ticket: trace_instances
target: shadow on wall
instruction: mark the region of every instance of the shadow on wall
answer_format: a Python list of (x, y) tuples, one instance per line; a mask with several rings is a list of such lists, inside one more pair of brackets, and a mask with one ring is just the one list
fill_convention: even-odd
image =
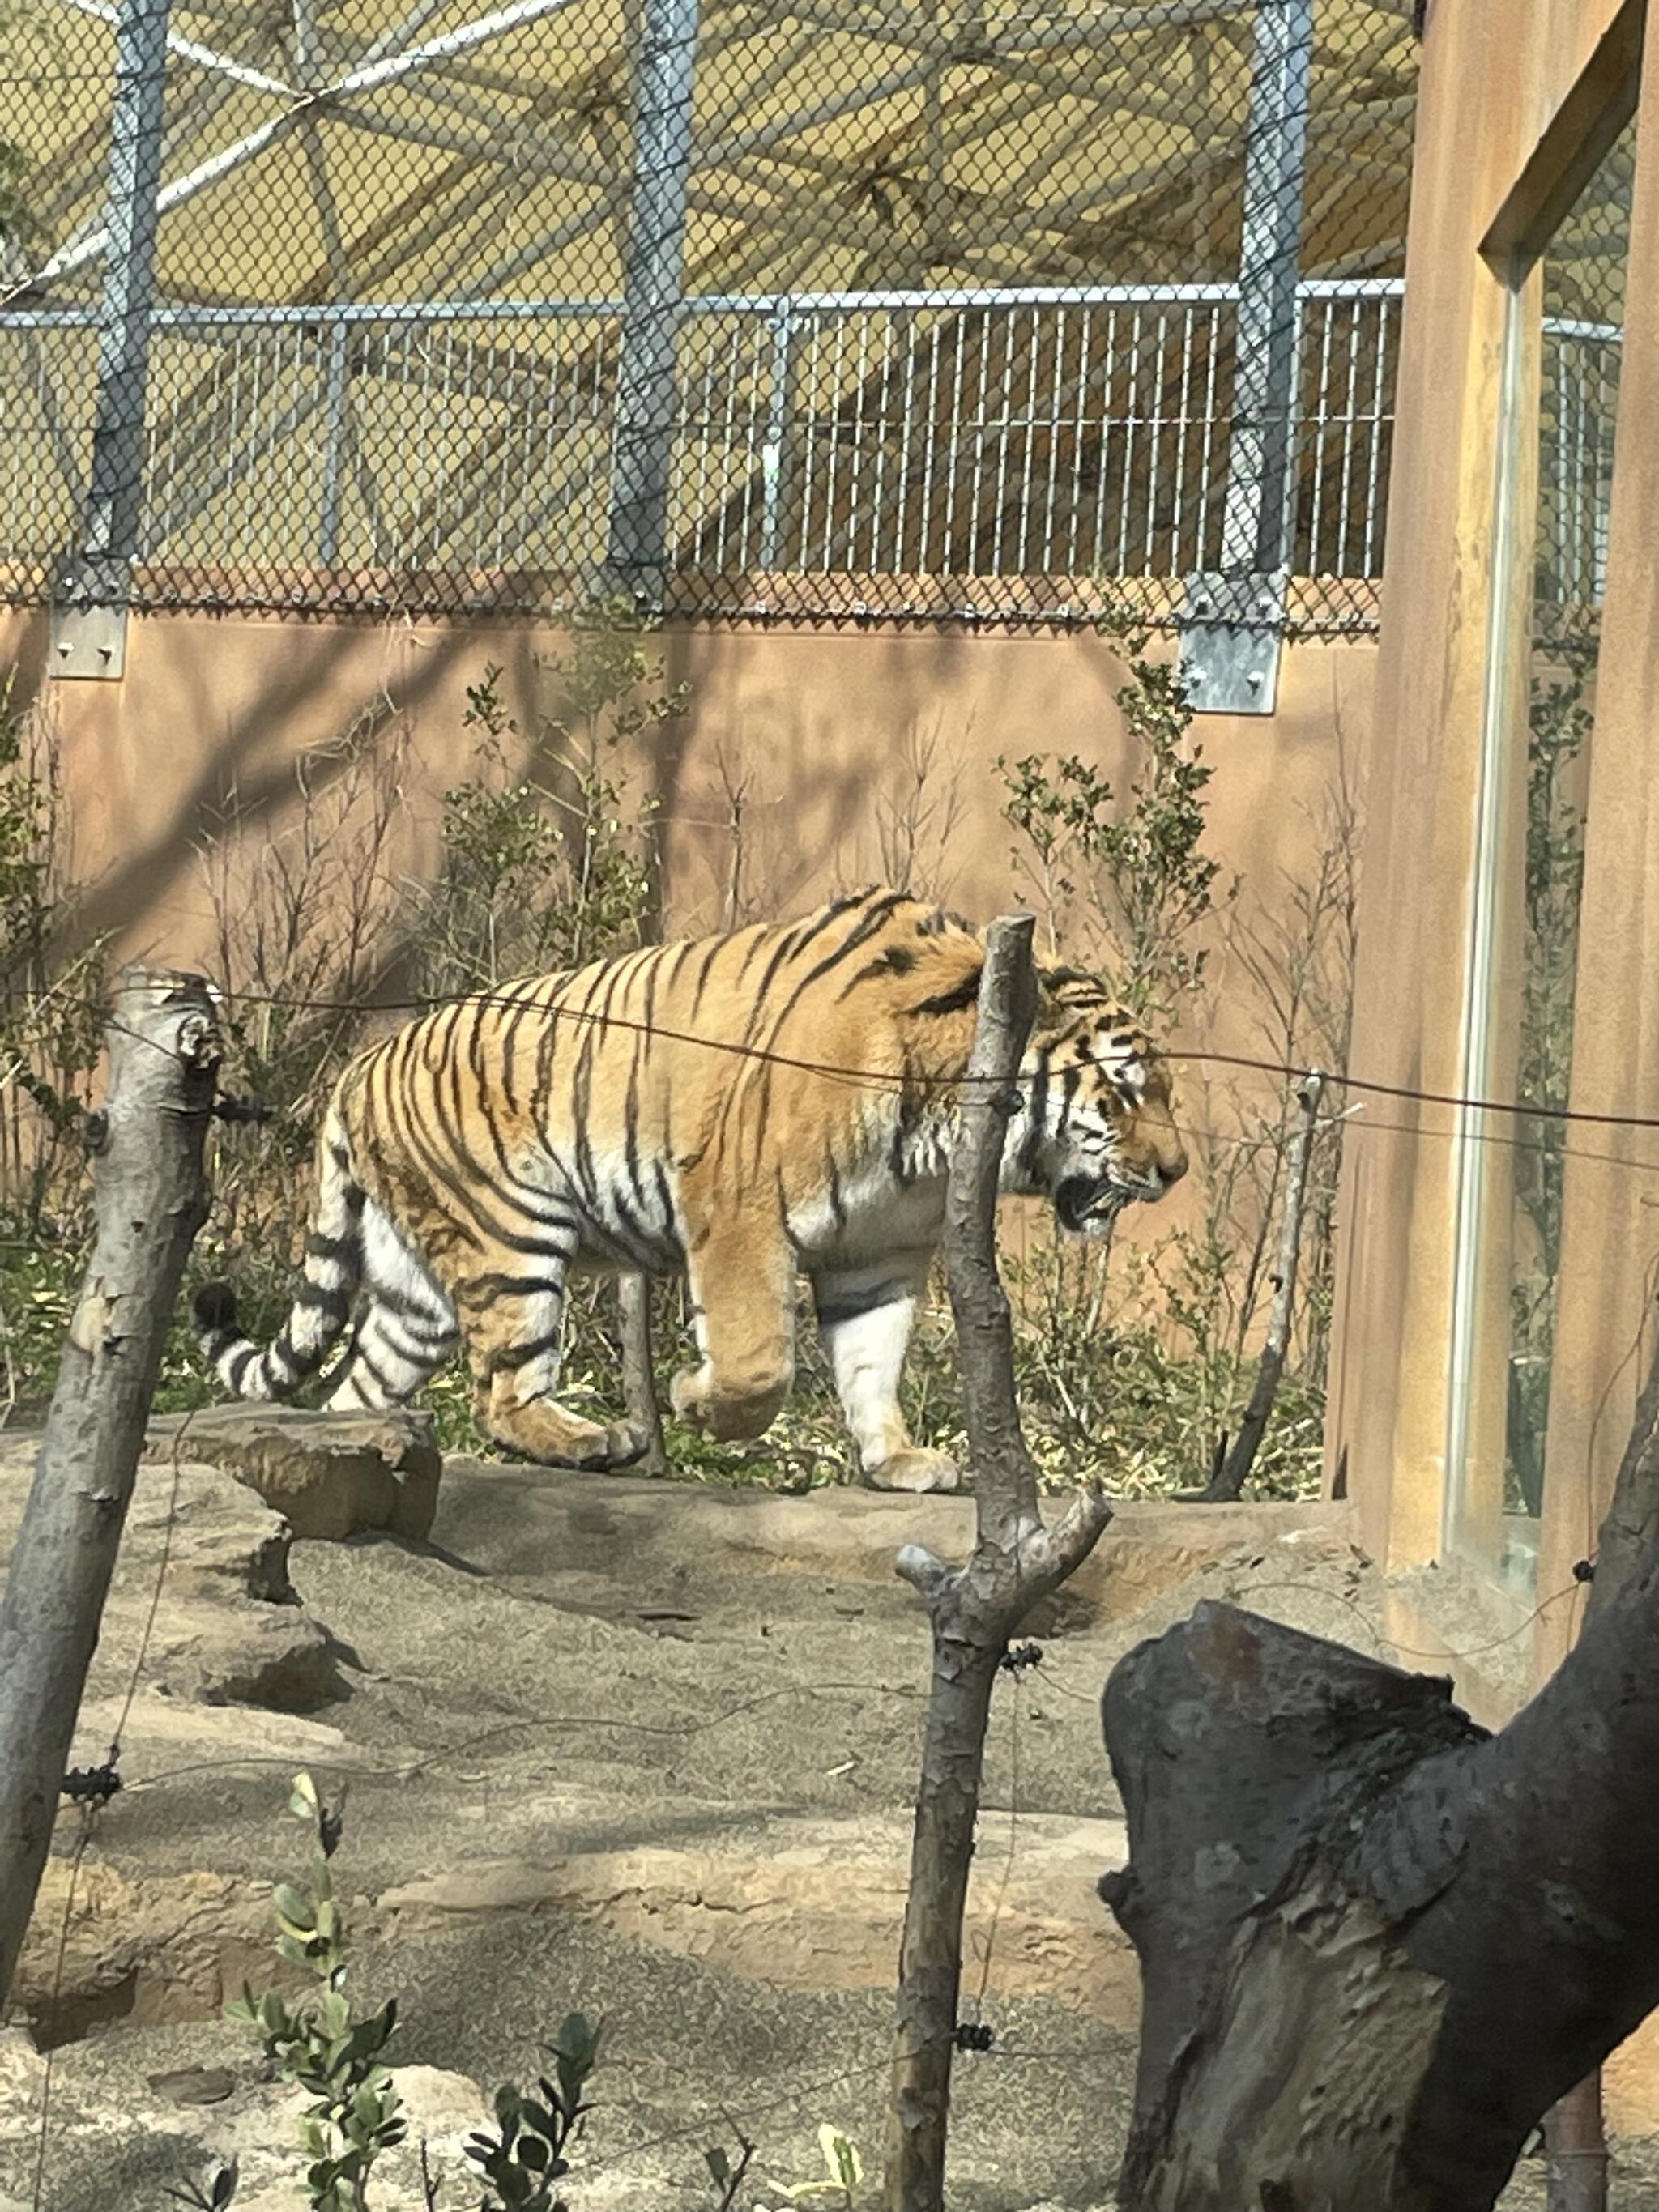
[[(900, 881), (981, 919), (1019, 897), (997, 757), (1075, 753), (1123, 790), (1134, 764), (1117, 697), (1125, 667), (1109, 641), (1093, 635), (975, 637), (951, 630), (870, 631), (684, 629), (647, 641), (689, 696), (684, 715), (643, 731), (632, 772), (662, 810), (666, 924), (694, 932), (791, 912), (855, 882)], [(436, 866), (441, 794), (476, 770), (480, 732), (468, 725), (468, 692), (493, 665), (522, 773), (552, 712), (563, 636), (553, 629), (313, 624), (172, 616), (134, 621), (123, 683), (43, 684), (45, 624), (33, 616), (0, 623), (0, 666), (15, 665), (52, 720), (81, 882), (76, 929), (83, 940), (105, 936), (120, 956), (199, 962), (215, 944), (204, 853), (229, 831), (246, 868), (265, 869), (301, 817), (373, 750), (394, 777), (398, 823), (386, 862), (417, 881)], [(1193, 731), (1213, 768), (1206, 837), (1226, 878), (1240, 880), (1239, 914), (1273, 912), (1317, 865), (1320, 813), (1342, 755), (1352, 779), (1369, 730), (1372, 648), (1308, 643), (1287, 652), (1278, 713), (1269, 720), (1205, 719)], [(1218, 940), (1213, 1040), (1233, 1050), (1251, 1028), (1248, 978)]]

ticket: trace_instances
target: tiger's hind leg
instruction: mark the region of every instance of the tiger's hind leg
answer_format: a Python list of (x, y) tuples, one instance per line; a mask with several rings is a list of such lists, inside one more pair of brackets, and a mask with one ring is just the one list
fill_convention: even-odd
[(474, 1405), (480, 1423), (507, 1451), (533, 1462), (591, 1471), (615, 1470), (631, 1465), (643, 1455), (648, 1443), (643, 1430), (629, 1423), (603, 1425), (585, 1419), (557, 1401), (568, 1259), (544, 1249), (531, 1262), (521, 1251), (488, 1255), (457, 1278), (453, 1291), (474, 1381)]
[(927, 1283), (927, 1255), (902, 1255), (860, 1267), (817, 1272), (812, 1281), (820, 1333), (866, 1484), (873, 1488), (917, 1492), (957, 1491), (961, 1486), (961, 1471), (949, 1454), (914, 1444), (900, 1407), (898, 1388), (916, 1307)]
[(441, 1285), (379, 1206), (371, 1200), (364, 1208), (362, 1225), (362, 1286), (367, 1297), (349, 1350), (331, 1376), (326, 1411), (383, 1410), (405, 1403), (453, 1357), (460, 1342), (454, 1310)]

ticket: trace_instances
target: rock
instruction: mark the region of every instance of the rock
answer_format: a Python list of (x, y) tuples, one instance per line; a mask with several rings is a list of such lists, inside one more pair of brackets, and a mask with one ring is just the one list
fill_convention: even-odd
[(186, 2106), (210, 2106), (222, 2101), (233, 2094), (238, 2078), (229, 2068), (196, 2067), (148, 2075), (146, 2078), (150, 2090), (168, 2103)]
[[(303, 1608), (289, 1576), (291, 1528), (229, 1473), (170, 1457), (140, 1467), (83, 1703), (125, 1698), (136, 1676), (144, 1688), (204, 1705), (246, 1704), (309, 1712), (337, 1693), (337, 1650), (325, 1628)], [(10, 1555), (32, 1477), (34, 1450), (18, 1443), (0, 1455), (0, 1566)]]
[(382, 1530), (417, 1541), (428, 1537), (436, 1512), (441, 1464), (428, 1416), (410, 1413), (343, 1414), (257, 1403), (234, 1403), (153, 1420), (145, 1447), (148, 1459), (168, 1459), (179, 1449), (237, 1477), (282, 1515), (298, 1537), (337, 1541), (367, 1531)]
[(300, 1608), (237, 1607), (191, 1628), (183, 1637), (152, 1646), (154, 1677), (180, 1698), (210, 1705), (254, 1705), (299, 1714), (307, 1713), (329, 1702), (339, 1691), (336, 1647), (325, 1629)]
[[(593, 1919), (613, 1932), (755, 1982), (807, 1990), (890, 1988), (906, 1895), (912, 1823), (902, 1818), (805, 1819), (773, 1816), (760, 1850), (738, 1838), (696, 1849), (650, 1845), (535, 1860), (477, 1858), (382, 1893), (376, 1911), (395, 1940), (413, 1939), (454, 1920), (544, 1912)], [(1139, 1977), (1133, 1948), (1097, 1899), (1099, 1875), (1127, 1859), (1122, 1822), (1025, 1814), (1018, 1821), (1017, 1861), (1006, 1868), (1007, 1814), (990, 1808), (983, 1817), (984, 1849), (974, 1863), (964, 1926), (964, 1956), (994, 1940), (998, 1996), (1058, 1998), (1075, 2014), (1132, 2030), (1139, 2020)]]
[[(247, 1978), (259, 1987), (295, 1983), (295, 1972), (277, 1960), (270, 1885), (207, 1872), (152, 1879), (133, 1875), (92, 1857), (82, 1862), (70, 1896), (70, 1862), (58, 1856), (48, 1862), (11, 1992), (11, 2005), (43, 2047), (76, 2040), (95, 2028), (215, 2018)], [(0, 2081), (6, 2078), (9, 2059), (0, 2044)]]

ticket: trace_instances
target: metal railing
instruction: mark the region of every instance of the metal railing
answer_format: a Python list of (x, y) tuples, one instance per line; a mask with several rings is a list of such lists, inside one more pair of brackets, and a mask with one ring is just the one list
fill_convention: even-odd
[[(884, 291), (701, 298), (684, 304), (670, 441), (669, 567), (685, 605), (737, 576), (1140, 578), (1169, 583), (1218, 564), (1233, 390), (1237, 288), (1221, 284), (955, 291)], [(580, 577), (604, 544), (612, 468), (620, 323), (614, 301), (157, 309), (137, 548), (143, 567), (265, 578), (272, 599), (318, 573)], [(1383, 281), (1300, 284), (1291, 548), (1298, 576), (1373, 579), (1381, 573), (1402, 286)], [(0, 560), (41, 562), (73, 544), (87, 494), (97, 336), (94, 310), (0, 313)], [(1545, 500), (1556, 554), (1540, 556), (1540, 587), (1565, 595), (1599, 590), (1620, 334), (1613, 325), (1556, 324), (1547, 331), (1547, 384), (1556, 427)]]
[(1539, 491), (1540, 515), (1534, 596), (1542, 605), (1565, 611), (1599, 608), (1604, 597), (1609, 514), (1622, 344), (1622, 325), (1610, 322), (1545, 317)]

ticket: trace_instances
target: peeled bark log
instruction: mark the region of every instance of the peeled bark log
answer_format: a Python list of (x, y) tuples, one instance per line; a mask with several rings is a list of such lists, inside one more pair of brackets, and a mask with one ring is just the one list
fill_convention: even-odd
[(1594, 1620), (1548, 1686), (1500, 1735), (1490, 1738), (1450, 1703), (1449, 1688), (1216, 1603), (1125, 1657), (1108, 1680), (1103, 1721), (1130, 1830), (1130, 1864), (1101, 1889), (1140, 1955), (1145, 2004), (1135, 2112), (1119, 2187), (1124, 2212), (1489, 2212), (1537, 2121), (1659, 2004), (1659, 1838), (1649, 1780), (1659, 1755), (1659, 1548)]
[(106, 1106), (89, 1121), (97, 1221), (96, 1240), (69, 1331), (0, 1610), (0, 2009), (3, 2005), (51, 1844), (64, 1771), (130, 1500), (164, 1341), (186, 1256), (209, 1206), (203, 1147), (212, 1109), (220, 1043), (212, 1001), (198, 980), (131, 973), (124, 977), (108, 1031), (109, 1081)]

